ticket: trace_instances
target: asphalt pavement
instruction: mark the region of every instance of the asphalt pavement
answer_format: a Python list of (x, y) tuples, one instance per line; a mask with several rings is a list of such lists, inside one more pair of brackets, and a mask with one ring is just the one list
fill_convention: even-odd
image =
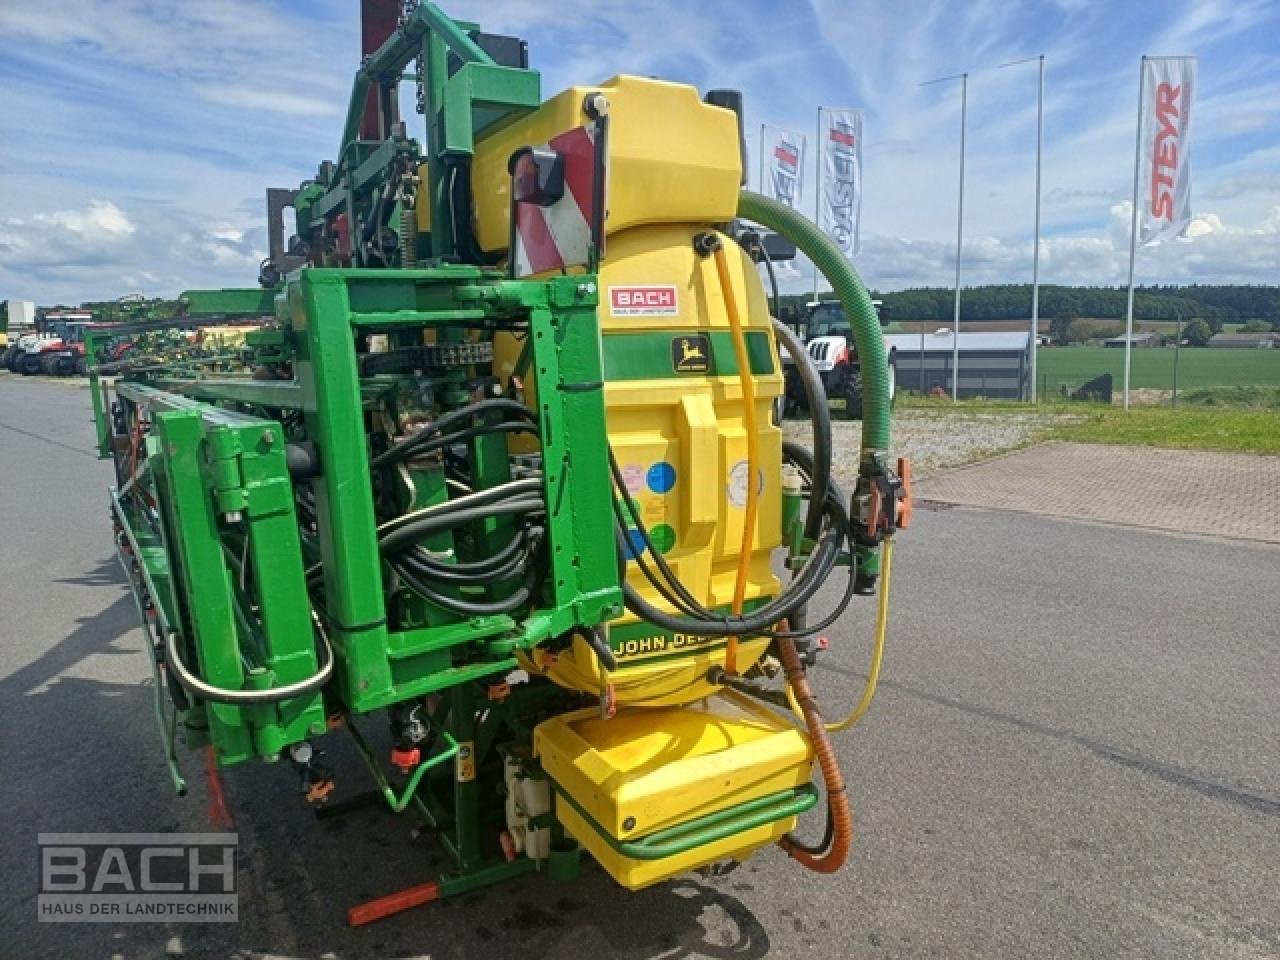
[[(343, 924), (348, 905), (434, 877), (443, 857), (411, 821), (372, 809), (318, 823), (300, 801), (294, 776), (285, 766), (251, 765), (224, 776), (227, 798), (240, 838), (240, 920), (237, 924), (36, 923), (37, 832), (209, 830), (209, 800), (196, 754), (186, 760), (192, 793), (178, 800), (170, 789), (152, 719), (148, 668), (130, 599), (113, 557), (105, 508), (110, 469), (93, 457), (88, 394), (81, 386), (0, 375), (0, 489), (6, 509), (0, 548), (0, 917), (2, 957), (428, 956), (433, 958), (1090, 957), (1280, 957), (1280, 547), (961, 507), (923, 510), (898, 545), (890, 642), (880, 694), (863, 724), (838, 739), (859, 830), (849, 865), (834, 877), (812, 875), (771, 848), (727, 875), (690, 875), (632, 895), (592, 867), (567, 885), (534, 875), (353, 931)], [(870, 602), (855, 608), (814, 675), (819, 697), (835, 711), (862, 687), (872, 613)], [(368, 788), (355, 757), (335, 742), (339, 796)]]

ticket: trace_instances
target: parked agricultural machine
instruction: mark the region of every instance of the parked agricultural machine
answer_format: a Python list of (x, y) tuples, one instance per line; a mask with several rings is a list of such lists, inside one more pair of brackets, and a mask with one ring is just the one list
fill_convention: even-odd
[(90, 319), (88, 314), (75, 313), (70, 315), (50, 314), (45, 317), (40, 329), (18, 338), (5, 353), (4, 362), (10, 371), (24, 375), (69, 376), (87, 373), (87, 363), (84, 344), (84, 331)]
[[(377, 802), (422, 818), (452, 859), (445, 874), (349, 911), (353, 924), (532, 871), (572, 878), (584, 849), (622, 885), (634, 889), (776, 843), (812, 870), (838, 870), (851, 847), (850, 799), (828, 734), (857, 722), (873, 695), (884, 641), (892, 538), (910, 508), (904, 468), (890, 468), (888, 375), (879, 324), (865, 288), (836, 248), (790, 209), (745, 191), (739, 96), (626, 75), (544, 99), (522, 42), (451, 20), (434, 5), (364, 0), (365, 57), (357, 73), (337, 157), (297, 188), (267, 192), (271, 250), (258, 289), (187, 293), (190, 310), (275, 318), (244, 337), (245, 373), (196, 362), (117, 363), (112, 380), (93, 375), (99, 449), (117, 468), (110, 506), (116, 543), (138, 601), (156, 674), (156, 710), (173, 784), (184, 792), (175, 732), (225, 768), (255, 759), (288, 762), (307, 802), (322, 805), (341, 790), (321, 748), (326, 736), (350, 735), (367, 765)], [(791, 332), (773, 324), (753, 256), (762, 226), (786, 236), (819, 265), (846, 309), (862, 362), (864, 418), (858, 486), (846, 493), (831, 478), (831, 432), (820, 380)], [(868, 683), (844, 720), (824, 722), (802, 664), (855, 597), (879, 593)], [(778, 341), (799, 358), (813, 416), (813, 448), (784, 441), (771, 413), (783, 387)], [(397, 106), (407, 69), (427, 124), (425, 139), (410, 138)], [(802, 840), (797, 819), (825, 796), (825, 828)], [(293, 208), (297, 235), (284, 237), (285, 209)], [(821, 617), (807, 611), (825, 584)]]

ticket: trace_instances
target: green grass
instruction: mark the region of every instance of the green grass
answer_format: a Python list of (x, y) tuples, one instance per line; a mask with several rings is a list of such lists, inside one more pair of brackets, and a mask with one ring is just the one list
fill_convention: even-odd
[(1179, 396), (1179, 405), (1225, 408), (1280, 411), (1280, 387), (1237, 386), (1204, 388), (1190, 391)]
[(1121, 407), (1079, 403), (1049, 402), (1036, 405), (1011, 401), (963, 400), (956, 406), (948, 399), (899, 396), (896, 408), (915, 416), (958, 417), (1036, 414), (1043, 417), (1043, 427), (1030, 441), (1053, 440), (1261, 454), (1280, 454), (1280, 409), (1229, 409), (1200, 406), (1162, 406), (1134, 407), (1126, 413)]
[(1053, 428), (1051, 436), (1055, 439), (1070, 441), (1263, 454), (1280, 454), (1280, 414), (1268, 411), (1197, 408), (1137, 407), (1126, 412), (1121, 409), (1090, 406), (1080, 419), (1067, 419)]
[[(1280, 387), (1280, 350), (1193, 348), (1182, 348), (1179, 360), (1179, 390), (1191, 391), (1201, 388), (1231, 386)], [(1055, 392), (1059, 382), (1077, 385), (1107, 372), (1113, 374), (1115, 390), (1122, 389), (1124, 350), (1115, 348), (1072, 346), (1045, 348), (1038, 351), (1037, 374), (1047, 393)], [(1132, 350), (1132, 387), (1168, 389), (1172, 387), (1174, 352), (1173, 348), (1140, 348)]]

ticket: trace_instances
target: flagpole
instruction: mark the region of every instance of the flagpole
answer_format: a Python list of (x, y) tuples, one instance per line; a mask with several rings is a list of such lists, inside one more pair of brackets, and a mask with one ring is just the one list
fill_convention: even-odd
[(759, 168), (759, 181), (758, 190), (761, 195), (767, 195), (765, 187), (765, 145), (767, 124), (762, 123), (761, 128), (759, 150), (760, 157)]
[[(817, 111), (817, 125), (815, 137), (815, 164), (816, 168), (815, 183), (815, 226), (821, 229), (822, 182), (824, 159), (824, 145), (822, 141), (822, 120), (823, 108), (819, 107)], [(817, 302), (819, 298), (818, 291), (818, 268), (814, 263), (813, 280), (813, 301)]]
[(957, 239), (955, 272), (956, 276), (954, 302), (952, 368), (952, 402), (958, 402), (960, 312), (961, 304), (961, 280), (965, 171), (965, 138), (967, 114), (967, 72), (961, 75), (962, 87), (961, 133), (960, 140), (959, 186), (957, 218)]
[(1138, 105), (1137, 129), (1135, 137), (1135, 153), (1131, 221), (1131, 236), (1128, 275), (1128, 288), (1126, 314), (1126, 331), (1123, 386), (1123, 406), (1126, 411), (1130, 408), (1130, 386), (1132, 339), (1133, 335), (1134, 289), (1135, 266), (1138, 225), (1138, 199), (1140, 176), (1140, 163), (1142, 139), (1142, 126), (1145, 90), (1145, 64), (1148, 58), (1145, 54), (1140, 61), (1140, 79)]
[(959, 325), (961, 294), (961, 276), (965, 167), (965, 144), (967, 97), (967, 72), (956, 75), (950, 75), (923, 82), (922, 87), (958, 79), (962, 81), (962, 97), (959, 174), (959, 191), (957, 211), (957, 240), (955, 264), (955, 288), (954, 299), (952, 365), (951, 372), (953, 403), (958, 400)]
[(1037, 403), (1037, 368), (1039, 309), (1039, 277), (1040, 255), (1043, 135), (1045, 75), (1045, 57), (1042, 53), (1038, 57), (1022, 59), (1001, 64), (998, 69), (1008, 68), (1038, 60), (1037, 133), (1036, 142), (1034, 229), (1032, 304), (1030, 326), (1030, 386), (1029, 395), (1031, 404)]
[(1038, 351), (1040, 242), (1041, 224), (1041, 202), (1042, 192), (1041, 185), (1044, 117), (1045, 57), (1042, 53), (1039, 57), (1039, 70), (1037, 116), (1037, 142), (1035, 188), (1035, 211), (1031, 332), (1031, 366), (1030, 399), (1032, 404), (1037, 403), (1037, 357)]

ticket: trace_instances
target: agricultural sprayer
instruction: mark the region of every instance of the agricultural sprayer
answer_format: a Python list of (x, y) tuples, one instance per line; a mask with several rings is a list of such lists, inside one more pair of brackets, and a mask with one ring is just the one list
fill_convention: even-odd
[[(745, 191), (739, 96), (626, 75), (544, 99), (522, 42), (449, 19), (435, 5), (364, 2), (364, 49), (337, 155), (297, 188), (267, 191), (270, 250), (257, 288), (184, 294), (190, 315), (274, 318), (242, 336), (243, 372), (198, 363), (127, 365), (93, 383), (100, 454), (114, 459), (113, 532), (143, 616), (156, 675), (156, 712), (174, 785), (185, 790), (174, 741), (209, 750), (222, 769), (255, 759), (291, 764), (306, 801), (325, 804), (338, 782), (320, 747), (325, 737), (352, 736), (381, 799), (428, 825), (452, 860), (444, 875), (350, 911), (353, 924), (530, 871), (572, 878), (585, 848), (620, 884), (634, 889), (778, 842), (803, 865), (828, 873), (843, 864), (852, 835), (848, 794), (828, 734), (852, 724), (868, 705), (883, 648), (891, 538), (907, 514), (904, 469), (890, 467), (887, 369), (878, 321), (867, 291), (835, 247), (791, 210)], [(758, 269), (766, 229), (788, 238), (819, 265), (851, 319), (866, 388), (857, 487), (843, 492), (831, 478), (831, 433), (820, 381), (792, 333), (773, 323)], [(857, 596), (879, 594), (870, 681), (843, 721), (825, 722), (804, 678), (816, 641)], [(772, 414), (783, 383), (778, 342), (802, 362), (813, 421), (812, 448), (784, 441)], [(400, 83), (414, 84), (426, 136), (411, 138), (398, 108)], [(825, 795), (825, 826), (808, 842), (794, 831)], [(822, 616), (807, 610), (825, 584)], [(285, 238), (286, 210), (292, 209), (297, 235)]]

